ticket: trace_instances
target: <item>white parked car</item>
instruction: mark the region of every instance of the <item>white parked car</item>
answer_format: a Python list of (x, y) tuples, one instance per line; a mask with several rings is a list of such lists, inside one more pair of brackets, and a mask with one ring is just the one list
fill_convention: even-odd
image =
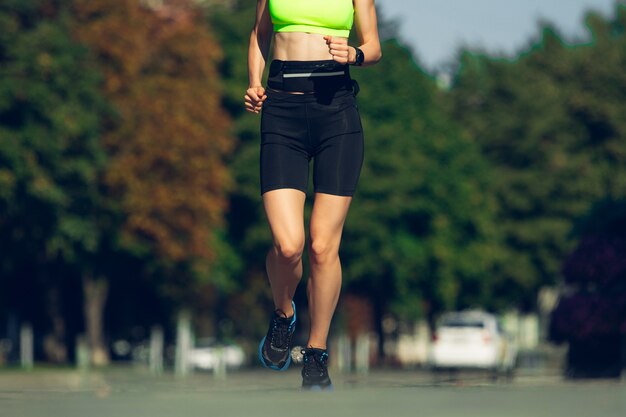
[(492, 314), (481, 311), (464, 311), (444, 314), (439, 321), (434, 334), (429, 357), (429, 364), (434, 370), (443, 369), (485, 369), (497, 372), (511, 373), (515, 365), (517, 353), (517, 348), (513, 338), (506, 334), (499, 325), (496, 317)]
[(232, 344), (218, 344), (211, 337), (206, 339), (199, 339), (196, 343), (196, 347), (192, 348), (189, 354), (189, 361), (191, 365), (198, 369), (207, 370), (212, 370), (219, 366), (222, 360), (227, 368), (240, 368), (245, 362), (246, 357), (243, 350), (240, 346)]

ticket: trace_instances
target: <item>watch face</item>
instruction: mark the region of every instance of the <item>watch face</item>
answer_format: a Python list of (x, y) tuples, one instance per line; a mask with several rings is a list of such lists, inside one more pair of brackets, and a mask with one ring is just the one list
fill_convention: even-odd
[(362, 51), (358, 48), (356, 48), (356, 63), (357, 65), (361, 65), (363, 63), (364, 59), (364, 55)]

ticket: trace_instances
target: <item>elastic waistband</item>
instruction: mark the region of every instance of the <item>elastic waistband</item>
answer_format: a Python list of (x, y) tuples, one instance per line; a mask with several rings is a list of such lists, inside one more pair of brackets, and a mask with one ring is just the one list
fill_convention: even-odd
[(283, 91), (278, 91), (270, 89), (266, 89), (266, 93), (269, 98), (282, 102), (289, 103), (299, 104), (319, 102), (326, 102), (327, 104), (335, 100), (341, 99), (345, 97), (353, 96), (354, 93), (351, 90), (343, 89), (332, 92), (308, 92), (301, 94), (295, 94), (291, 92)]

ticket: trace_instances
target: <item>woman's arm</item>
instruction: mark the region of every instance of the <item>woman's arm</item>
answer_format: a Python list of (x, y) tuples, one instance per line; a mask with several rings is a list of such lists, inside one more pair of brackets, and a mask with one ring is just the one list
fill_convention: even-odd
[[(359, 48), (363, 51), (364, 59), (363, 66), (376, 64), (382, 57), (380, 42), (378, 32), (376, 11), (374, 3), (374, 0), (353, 0), (355, 12), (355, 22), (360, 45)], [(344, 64), (354, 64), (356, 61), (356, 48), (349, 46), (346, 38), (326, 36), (324, 38), (335, 61)]]
[(256, 113), (260, 112), (262, 104), (266, 97), (264, 89), (261, 84), (264, 70), (269, 52), (273, 32), (273, 28), (268, 8), (267, 0), (257, 0), (257, 6), (255, 23), (250, 36), (248, 55), (248, 64), (249, 86), (244, 97), (245, 101), (246, 110)]
[[(365, 58), (363, 65), (372, 65), (378, 62), (382, 58), (382, 54), (378, 31), (376, 10), (374, 0), (354, 0), (355, 18), (357, 33), (360, 44), (359, 48), (362, 50)], [(353, 64), (356, 60), (356, 49), (350, 46), (348, 62)]]

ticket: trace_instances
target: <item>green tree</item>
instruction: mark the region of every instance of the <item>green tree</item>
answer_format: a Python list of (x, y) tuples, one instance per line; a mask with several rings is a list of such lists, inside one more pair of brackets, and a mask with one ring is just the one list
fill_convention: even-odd
[[(197, 283), (208, 283), (206, 290), (228, 289), (229, 283), (221, 271), (232, 266), (216, 264), (217, 255), (228, 258), (232, 252), (219, 233), (227, 203), (225, 193), (231, 181), (223, 160), (232, 148), (229, 119), (222, 109), (217, 64), (221, 57), (221, 50), (207, 27), (199, 23), (197, 10), (189, 1), (167, 1), (155, 8), (136, 0), (73, 0), (74, 35), (90, 48), (104, 75), (103, 93), (115, 106), (118, 115), (108, 123), (103, 139), (109, 159), (104, 178), (108, 201), (120, 213), (121, 223), (115, 233), (108, 261), (132, 257), (144, 264), (141, 274), (148, 286), (159, 288), (160, 294), (178, 304), (196, 299)], [(97, 344), (104, 331), (102, 316), (107, 290), (115, 276), (128, 276), (124, 264), (115, 262), (112, 266), (83, 279), (91, 344)]]
[(544, 25), (539, 40), (514, 60), (506, 60), (479, 53), (463, 52), (450, 98), (454, 101), (452, 117), (464, 127), (494, 167), (494, 189), (499, 205), (498, 226), (504, 235), (507, 255), (498, 268), (495, 292), (499, 298), (528, 309), (534, 307), (537, 291), (541, 286), (553, 284), (557, 281), (564, 256), (572, 249), (573, 240), (570, 234), (574, 221), (588, 212), (594, 202), (605, 197), (620, 198), (626, 189), (626, 148), (623, 139), (626, 129), (625, 117), (626, 77), (623, 68), (626, 58), (625, 37), (626, 10), (625, 6), (616, 6), (615, 16), (609, 21), (594, 13), (588, 13), (586, 20), (591, 37), (589, 44), (566, 45), (554, 28)]
[(98, 221), (102, 196), (98, 186), (106, 161), (105, 154), (100, 142), (100, 120), (108, 107), (99, 93), (100, 78), (85, 47), (73, 41), (69, 35), (67, 21), (50, 2), (37, 0), (3, 2), (0, 6), (0, 173), (0, 202), (1, 280), (3, 304), (26, 319), (38, 322), (40, 331), (55, 322), (53, 342), (60, 346), (65, 338), (60, 295), (63, 277), (50, 276), (49, 266), (60, 259), (64, 262), (76, 264), (78, 255), (95, 254), (101, 238), (101, 226)]

